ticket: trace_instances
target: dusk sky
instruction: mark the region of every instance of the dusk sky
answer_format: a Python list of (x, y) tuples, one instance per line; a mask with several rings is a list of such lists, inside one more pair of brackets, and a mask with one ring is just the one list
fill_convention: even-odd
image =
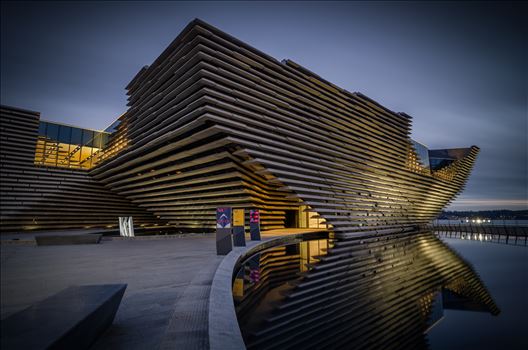
[(96, 129), (103, 129), (126, 110), (125, 87), (142, 66), (150, 64), (193, 18), (200, 18), (279, 60), (289, 58), (348, 91), (359, 91), (394, 111), (409, 113), (413, 118), (412, 137), (433, 149), (479, 146), (481, 151), (465, 191), (449, 209), (528, 209), (527, 40), (527, 4), (500, 3), (328, 2), (298, 2), (41, 2), (35, 3), (1, 2), (1, 103), (41, 112), (41, 118)]

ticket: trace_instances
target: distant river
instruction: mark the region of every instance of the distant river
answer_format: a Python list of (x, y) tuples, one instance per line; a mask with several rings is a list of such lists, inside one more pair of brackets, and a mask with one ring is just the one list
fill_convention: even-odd
[(480, 225), (484, 225), (507, 226), (521, 226), (528, 227), (528, 220), (490, 220), (490, 222), (472, 222), (470, 219), (468, 223), (466, 220), (434, 220), (433, 223), (436, 224), (446, 225), (449, 224), (463, 224)]

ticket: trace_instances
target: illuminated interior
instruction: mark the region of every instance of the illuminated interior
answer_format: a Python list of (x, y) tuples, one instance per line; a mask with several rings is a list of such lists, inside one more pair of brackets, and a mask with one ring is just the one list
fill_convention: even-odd
[(308, 206), (303, 205), (299, 207), (299, 228), (309, 228), (326, 229), (330, 227), (327, 225), (326, 220), (323, 218), (316, 212)]
[(107, 159), (112, 158), (123, 150), (128, 144), (128, 140), (126, 136), (126, 123), (122, 123), (122, 118), (120, 117), (106, 129), (102, 131), (87, 129), (46, 121), (40, 121), (34, 161), (35, 165), (81, 169), (90, 169)]
[(323, 239), (321, 240), (316, 240), (306, 241), (300, 242), (299, 246), (300, 254), (300, 267), (302, 273), (309, 270), (311, 265), (319, 262), (319, 256), (327, 254), (327, 249), (329, 248), (327, 239)]
[(37, 141), (34, 161), (36, 165), (57, 167), (89, 169), (96, 165), (101, 159), (103, 150), (108, 142), (110, 133), (80, 128), (46, 121), (41, 121), (39, 127), (39, 132)]
[(128, 123), (126, 119), (123, 114), (117, 119), (108, 127), (103, 131), (110, 135), (108, 141), (105, 145), (105, 147), (100, 157), (99, 162), (102, 162), (108, 159), (112, 158), (118, 154), (128, 146), (129, 142), (127, 136), (128, 126), (127, 128)]
[(411, 140), (408, 147), (407, 156), (407, 161), (406, 165), (408, 169), (416, 173), (427, 175), (431, 175), (430, 164), (429, 156), (427, 147), (417, 141)]

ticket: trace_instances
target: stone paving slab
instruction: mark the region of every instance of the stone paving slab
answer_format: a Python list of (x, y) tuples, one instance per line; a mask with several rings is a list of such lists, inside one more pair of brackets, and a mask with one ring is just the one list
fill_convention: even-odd
[(170, 320), (161, 343), (161, 349), (167, 350), (172, 349), (209, 349), (208, 334), (208, 318), (209, 296), (212, 282), (217, 266), (223, 258), (223, 255), (216, 258), (217, 264), (211, 264), (198, 272), (181, 296), (175, 306)]
[(207, 318), (209, 289), (215, 271), (222, 257), (216, 257), (214, 237), (193, 236), (175, 239), (137, 240), (122, 240), (104, 241), (97, 245), (55, 246), (45, 246), (1, 245), (1, 252), (1, 319), (44, 299), (71, 285), (115, 283), (127, 283), (128, 287), (113, 324), (92, 348), (97, 349), (169, 349), (207, 349)]

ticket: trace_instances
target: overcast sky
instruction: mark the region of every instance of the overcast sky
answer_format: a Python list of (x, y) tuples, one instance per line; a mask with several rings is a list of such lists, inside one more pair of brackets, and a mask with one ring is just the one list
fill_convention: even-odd
[(432, 148), (451, 148), (478, 145), (482, 149), (465, 191), (449, 209), (527, 209), (527, 133), (527, 4), (498, 3), (330, 2), (85, 2), (1, 3), (1, 103), (39, 111), (44, 119), (102, 130), (127, 109), (124, 88), (142, 66), (150, 64), (192, 19), (200, 18), (279, 60), (289, 58), (349, 91), (359, 91), (395, 111), (405, 112), (413, 116), (413, 138)]

